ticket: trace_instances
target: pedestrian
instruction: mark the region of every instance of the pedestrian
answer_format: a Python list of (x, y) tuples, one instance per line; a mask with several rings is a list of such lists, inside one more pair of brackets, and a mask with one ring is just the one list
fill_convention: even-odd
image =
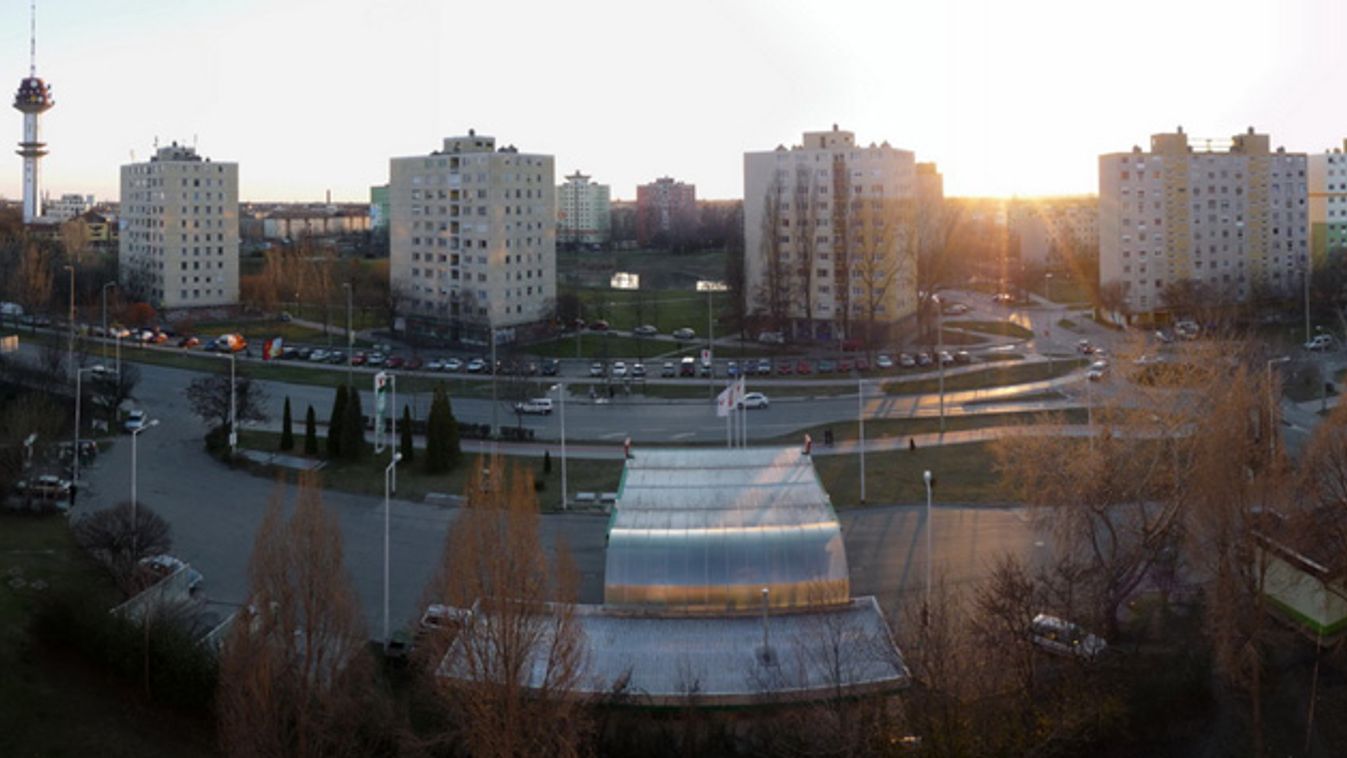
[(909, 441), (909, 452), (915, 452), (916, 448), (915, 438), (910, 436)]

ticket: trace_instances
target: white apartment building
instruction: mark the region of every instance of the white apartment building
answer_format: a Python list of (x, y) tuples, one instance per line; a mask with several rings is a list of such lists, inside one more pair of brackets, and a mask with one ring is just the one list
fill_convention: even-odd
[(1308, 274), (1307, 160), (1305, 154), (1270, 149), (1268, 136), (1251, 130), (1227, 140), (1203, 140), (1195, 148), (1181, 128), (1177, 132), (1152, 135), (1149, 153), (1136, 146), (1131, 152), (1099, 156), (1099, 230), (1101, 287), (1117, 281), (1124, 288), (1125, 308), (1131, 315), (1149, 317), (1166, 309), (1163, 294), (1167, 285), (1184, 280), (1200, 281), (1227, 298), (1241, 301), (1255, 295), (1296, 292)]
[(50, 220), (62, 222), (68, 221), (92, 209), (95, 202), (94, 195), (67, 194), (62, 194), (58, 200), (45, 200), (43, 204), (43, 216)]
[(408, 328), (440, 339), (483, 341), (493, 329), (498, 341), (511, 341), (517, 328), (548, 321), (555, 294), (555, 189), (553, 156), (522, 153), (512, 146), (496, 148), (495, 138), (470, 132), (467, 136), (445, 138), (442, 149), (420, 156), (392, 158), (389, 165), (390, 282), (402, 299)]
[(853, 133), (834, 128), (830, 131), (804, 133), (801, 145), (745, 154), (745, 294), (747, 312), (766, 326), (787, 331), (797, 338), (825, 340), (867, 336), (879, 339), (890, 334), (895, 325), (916, 313), (916, 222), (917, 175), (914, 153), (883, 145), (857, 146)]
[(590, 177), (578, 172), (566, 177), (566, 182), (557, 187), (557, 243), (584, 245), (603, 245), (609, 241), (611, 220), (610, 207), (610, 186), (590, 181)]
[(1337, 254), (1347, 251), (1347, 139), (1342, 148), (1335, 148), (1323, 153), (1308, 155), (1308, 197), (1311, 243), (1314, 261), (1318, 262), (1330, 253)]
[(121, 286), (161, 308), (190, 308), (236, 304), (238, 298), (239, 250), (238, 164), (213, 162), (198, 155), (194, 148), (174, 144), (159, 148), (149, 161), (121, 166), (119, 232), (119, 257)]

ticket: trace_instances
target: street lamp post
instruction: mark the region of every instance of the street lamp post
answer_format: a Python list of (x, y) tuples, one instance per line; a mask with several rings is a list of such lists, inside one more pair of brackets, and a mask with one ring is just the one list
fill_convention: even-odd
[(347, 301), (347, 343), (348, 387), (353, 386), (353, 345), (352, 312), (353, 298), (351, 282), (344, 282), (343, 286), (346, 291)]
[(1052, 301), (1051, 294), (1051, 287), (1053, 279), (1053, 273), (1048, 271), (1045, 275), (1045, 295), (1047, 300), (1051, 302)]
[(390, 603), (389, 599), (390, 589), (390, 522), (391, 500), (391, 481), (392, 473), (402, 457), (400, 453), (394, 452), (390, 461), (385, 469), (385, 503), (383, 589), (383, 633), (382, 638), (386, 647), (390, 638)]
[(864, 406), (864, 380), (858, 375), (857, 379), (858, 395), (858, 418), (860, 481), (860, 501), (862, 505), (866, 503), (866, 472), (865, 449)]
[(1305, 339), (1307, 342), (1311, 339), (1310, 294), (1309, 266), (1307, 262), (1302, 271), (1304, 298), (1305, 334)]
[(561, 506), (563, 510), (567, 510), (568, 500), (567, 455), (565, 417), (565, 410), (566, 388), (564, 383), (558, 383), (551, 388), (560, 395), (560, 411), (559, 415), (560, 423), (561, 467), (561, 485), (562, 491)]
[(932, 500), (933, 478), (931, 470), (924, 470), (923, 476), (926, 492), (926, 556), (925, 579), (925, 593), (922, 616), (926, 620), (930, 606), (931, 582), (933, 557), (932, 550)]
[(139, 434), (159, 424), (158, 418), (148, 421), (139, 428), (132, 430), (132, 460), (131, 483), (132, 528), (133, 540), (135, 535), (135, 526), (137, 522), (138, 503), (137, 494), (137, 473), (138, 469), (137, 462), (137, 442)]
[(943, 302), (936, 296), (932, 298), (937, 304), (937, 354), (936, 358), (939, 366), (938, 388), (939, 398), (939, 428), (942, 435), (945, 431), (945, 404), (944, 389), (945, 367), (943, 344)]
[(76, 370), (75, 417), (75, 424), (72, 449), (73, 461), (72, 488), (77, 494), (79, 483), (81, 412), (82, 400), (82, 374), (103, 368), (101, 365), (96, 367), (80, 368)]
[(1272, 367), (1277, 364), (1287, 363), (1291, 360), (1290, 356), (1281, 356), (1267, 361), (1266, 366), (1268, 401), (1268, 432), (1270, 456), (1275, 456), (1276, 447), (1275, 443), (1276, 405), (1274, 397), (1272, 375)]
[(107, 309), (107, 292), (110, 287), (116, 287), (116, 281), (104, 282), (101, 289), (102, 311), (102, 356), (105, 365), (106, 363), (106, 340), (108, 336)]

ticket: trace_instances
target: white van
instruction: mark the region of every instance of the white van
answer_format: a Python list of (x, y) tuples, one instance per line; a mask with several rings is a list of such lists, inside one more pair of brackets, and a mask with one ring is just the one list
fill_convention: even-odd
[(516, 404), (516, 410), (525, 414), (536, 414), (547, 415), (551, 413), (553, 409), (553, 401), (549, 398), (535, 398)]

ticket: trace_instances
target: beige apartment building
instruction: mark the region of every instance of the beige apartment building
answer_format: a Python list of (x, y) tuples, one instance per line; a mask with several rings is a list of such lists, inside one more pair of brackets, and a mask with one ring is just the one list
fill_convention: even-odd
[(1163, 295), (1167, 286), (1185, 280), (1199, 281), (1231, 301), (1244, 301), (1254, 296), (1295, 294), (1304, 283), (1309, 264), (1306, 154), (1271, 148), (1268, 135), (1255, 133), (1252, 128), (1227, 140), (1200, 140), (1193, 144), (1181, 128), (1174, 133), (1152, 135), (1150, 152), (1135, 146), (1132, 151), (1099, 156), (1099, 205), (1100, 283), (1103, 288), (1117, 282), (1122, 288), (1126, 315), (1148, 318), (1168, 310)]
[(494, 138), (470, 131), (468, 135), (444, 139), (442, 148), (427, 155), (393, 158), (389, 165), (390, 280), (403, 305), (401, 312), (408, 330), (436, 339), (485, 343), (494, 329), (498, 343), (510, 342), (523, 335), (518, 331), (549, 321), (555, 296), (555, 198), (553, 156), (522, 153), (512, 146), (497, 147)]
[(802, 144), (745, 154), (745, 311), (765, 326), (785, 331), (796, 339), (830, 340), (866, 337), (880, 340), (892, 335), (894, 327), (915, 314), (917, 305), (917, 171), (913, 153), (884, 144), (857, 145), (853, 132), (834, 130), (804, 133)]
[(1018, 245), (1018, 256), (1021, 265), (1057, 269), (1062, 269), (1079, 256), (1090, 257), (1097, 254), (1099, 243), (1099, 199), (1094, 196), (1066, 196), (1022, 199), (1017, 197), (1007, 204), (1007, 217), (1012, 243)]
[(1308, 156), (1308, 196), (1312, 259), (1316, 265), (1330, 254), (1340, 255), (1347, 250), (1347, 139), (1341, 147)]
[(239, 260), (238, 164), (213, 162), (198, 155), (195, 148), (174, 144), (158, 148), (151, 160), (121, 166), (120, 242), (119, 259), (121, 284), (129, 292), (163, 309), (210, 307), (235, 304), (238, 298)]

